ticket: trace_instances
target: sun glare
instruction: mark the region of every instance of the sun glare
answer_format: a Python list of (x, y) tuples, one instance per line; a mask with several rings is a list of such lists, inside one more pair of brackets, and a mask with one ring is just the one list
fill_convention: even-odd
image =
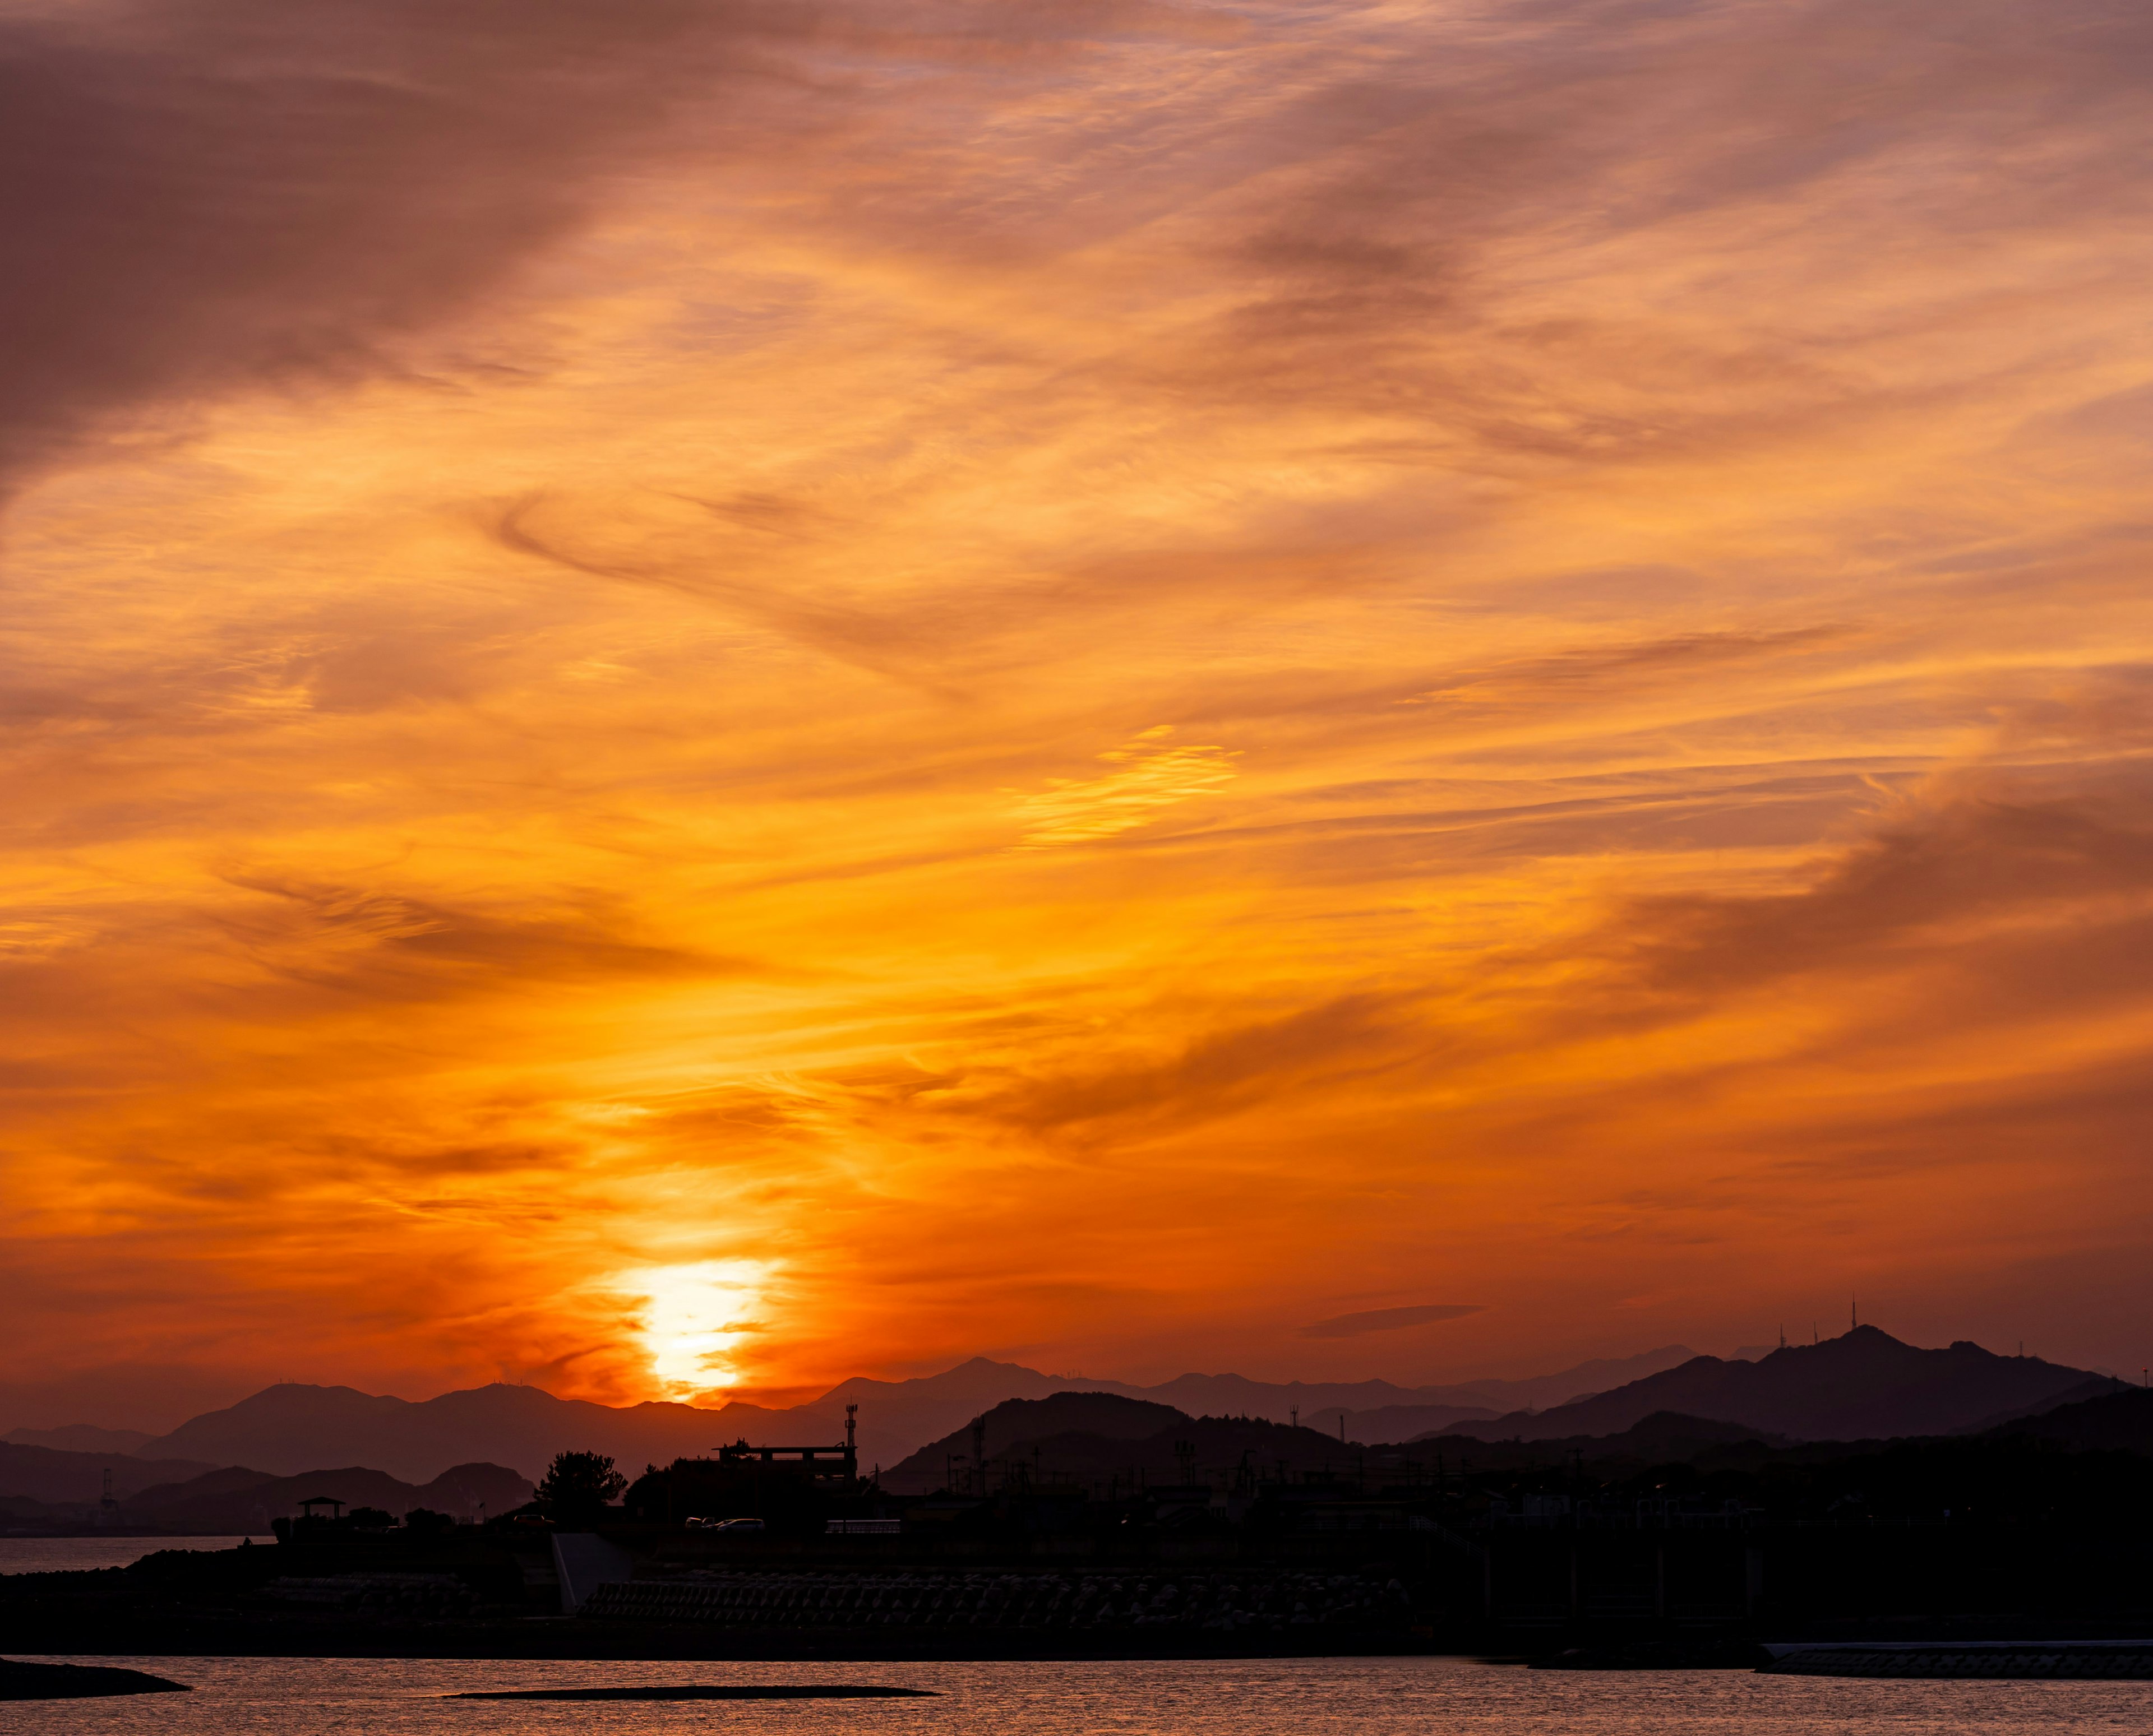
[(756, 1329), (752, 1317), (770, 1272), (762, 1262), (735, 1259), (651, 1268), (621, 1275), (621, 1289), (645, 1299), (641, 1333), (654, 1378), (669, 1399), (732, 1386), (741, 1376), (733, 1358), (742, 1341)]

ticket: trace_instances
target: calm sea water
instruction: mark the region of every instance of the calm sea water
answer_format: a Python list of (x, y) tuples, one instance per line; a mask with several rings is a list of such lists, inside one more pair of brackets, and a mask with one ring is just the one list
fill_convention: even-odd
[[(237, 1536), (134, 1538), (80, 1536), (56, 1538), (0, 1537), (0, 1574), (91, 1570), (127, 1566), (150, 1553), (163, 1550), (212, 1551), (236, 1547), (242, 1540)], [(253, 1540), (257, 1547), (274, 1541), (266, 1535)]]
[[(1443, 1659), (1087, 1663), (548, 1663), (370, 1660), (134, 1658), (52, 1660), (125, 1664), (195, 1685), (196, 1693), (95, 1701), (21, 1703), (5, 1708), (6, 1729), (28, 1736), (178, 1736), (262, 1733), (262, 1736), (488, 1736), (488, 1733), (771, 1733), (771, 1736), (1968, 1736), (2153, 1731), (2153, 1683), (1840, 1681), (1723, 1672), (1569, 1673)], [(812, 1703), (510, 1703), (445, 1701), (439, 1696), (466, 1689), (681, 1683), (820, 1682), (883, 1683), (938, 1690), (939, 1699)]]

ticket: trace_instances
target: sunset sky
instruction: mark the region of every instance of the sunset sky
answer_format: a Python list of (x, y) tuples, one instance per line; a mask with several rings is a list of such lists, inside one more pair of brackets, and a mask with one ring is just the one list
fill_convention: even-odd
[(1463, 1379), (1682, 1343), (1717, 1353), (1845, 1321), (2137, 1371), (2153, 1292), (2153, 8), (2132, 0), (12, 0), (0, 15), (0, 1221), (10, 1328), (0, 1423), (165, 1425), (282, 1376), (417, 1396), (502, 1378), (595, 1398), (801, 1395), (849, 1373), (922, 1373), (978, 1353), (1093, 1376)]

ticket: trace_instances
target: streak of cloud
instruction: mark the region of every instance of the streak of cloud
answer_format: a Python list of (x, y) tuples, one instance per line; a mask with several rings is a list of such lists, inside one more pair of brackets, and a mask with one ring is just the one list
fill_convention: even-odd
[(1127, 745), (1102, 753), (1099, 759), (1117, 769), (1092, 779), (1051, 779), (1045, 790), (1024, 797), (1015, 805), (1014, 814), (1024, 828), (1022, 845), (1035, 848), (1084, 843), (1110, 837), (1145, 823), (1158, 810), (1218, 792), (1234, 774), (1233, 753), (1215, 745), (1176, 745), (1166, 740), (1173, 727), (1162, 725), (1141, 733)]
[[(2144, 584), (2152, 21), (2125, 0), (1321, 5), (939, 0), (768, 6), (99, 1), (0, 23), (0, 491), (8, 497), (0, 640), (0, 1263), (19, 1307), (18, 1421), (60, 1422), (115, 1383), (176, 1405), (288, 1372), (416, 1392), (510, 1373), (618, 1399), (649, 1397), (715, 1348), (743, 1392), (1023, 1343), (1058, 1366), (1433, 1378), (1676, 1341), (1745, 1343), (1815, 1287), (1876, 1296), (1911, 1332), (2038, 1334), (2060, 1356), (2122, 1361), (2153, 1264), (2153, 1198), (2138, 1160), (2149, 1048), (2153, 623)], [(1486, 1306), (1436, 1333), (1302, 1334), (1332, 1297), (1421, 1295), (1430, 1270)], [(756, 1272), (755, 1331), (689, 1309), (664, 1349), (622, 1274)], [(301, 1336), (318, 1368), (263, 1360)]]
[(1418, 1304), (1384, 1309), (1359, 1312), (1317, 1321), (1300, 1329), (1300, 1337), (1313, 1338), (1341, 1338), (1392, 1331), (1462, 1318), (1486, 1311), (1481, 1305)]

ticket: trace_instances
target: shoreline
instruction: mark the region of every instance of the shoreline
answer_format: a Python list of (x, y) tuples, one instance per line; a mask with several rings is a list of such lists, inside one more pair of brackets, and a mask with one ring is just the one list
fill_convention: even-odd
[(1201, 1634), (1079, 1636), (1003, 1631), (875, 1634), (842, 1630), (738, 1630), (692, 1624), (599, 1624), (572, 1617), (537, 1617), (403, 1626), (318, 1623), (194, 1617), (79, 1624), (15, 1622), (8, 1642), (14, 1652), (47, 1657), (304, 1657), (613, 1662), (1072, 1662), (1446, 1655), (1477, 1655), (1475, 1649), (1407, 1635), (1270, 1636), (1244, 1641)]

